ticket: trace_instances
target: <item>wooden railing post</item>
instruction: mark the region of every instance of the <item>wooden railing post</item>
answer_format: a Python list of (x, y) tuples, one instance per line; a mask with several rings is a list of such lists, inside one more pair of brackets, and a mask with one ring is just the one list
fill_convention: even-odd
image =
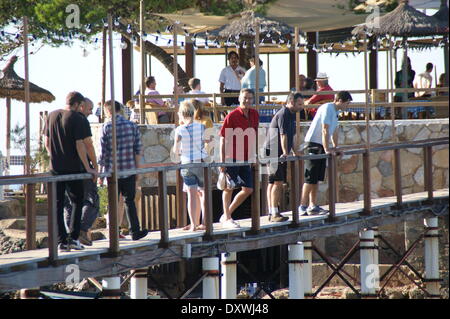
[(177, 226), (178, 228), (186, 226), (187, 222), (187, 218), (185, 211), (185, 204), (183, 188), (183, 182), (180, 169), (176, 170), (176, 196), (177, 218)]
[(395, 194), (397, 198), (397, 207), (400, 207), (402, 204), (402, 189), (401, 170), (400, 153), (400, 149), (396, 148), (395, 150), (394, 148), (394, 176), (395, 190)]
[(47, 190), (48, 224), (48, 238), (49, 260), (49, 264), (53, 264), (58, 258), (58, 247), (57, 249), (58, 241), (58, 235), (56, 215), (56, 182), (47, 182)]
[(167, 190), (166, 171), (158, 171), (158, 185), (159, 207), (159, 221), (161, 236), (159, 247), (167, 247), (169, 242), (169, 224), (167, 198)]
[[(268, 181), (268, 171), (264, 171), (263, 169), (264, 174), (262, 174), (261, 181), (261, 216), (265, 216), (268, 215), (268, 210), (269, 212), (268, 206), (269, 208), (267, 195)], [(269, 165), (271, 164), (266, 164)]]
[(35, 198), (35, 184), (25, 184), (26, 206), (26, 249), (31, 250), (36, 249), (36, 221)]
[(211, 171), (210, 167), (207, 166), (203, 168), (204, 178), (204, 195), (205, 205), (204, 220), (203, 222), (206, 228), (204, 239), (207, 240), (211, 240), (213, 233), (213, 217), (212, 194), (212, 182)]
[(118, 255), (119, 251), (119, 236), (118, 213), (118, 191), (117, 178), (114, 177), (115, 174), (113, 172), (113, 177), (108, 178), (108, 207), (109, 229), (109, 254), (113, 255)]
[(428, 200), (430, 203), (433, 199), (433, 175), (432, 170), (433, 166), (432, 159), (432, 148), (431, 146), (427, 146), (425, 147), (424, 148), (424, 188), (428, 193)]
[(328, 159), (328, 188), (329, 210), (329, 214), (328, 219), (330, 222), (335, 220), (335, 214), (336, 194), (336, 182), (335, 184), (336, 176), (335, 161), (334, 159), (335, 155), (330, 153), (330, 157)]
[(371, 185), (370, 164), (370, 152), (367, 150), (362, 154), (363, 158), (363, 176), (364, 198), (364, 204), (363, 215), (370, 215), (371, 213)]
[(252, 168), (253, 175), (253, 179), (254, 183), (253, 182), (254, 190), (252, 195), (251, 214), (251, 232), (254, 233), (258, 233), (260, 230), (260, 210), (261, 206), (260, 199), (260, 179), (259, 181), (260, 175), (259, 162), (258, 160)]
[(290, 161), (289, 164), (291, 169), (290, 192), (290, 201), (292, 213), (292, 224), (296, 226), (299, 222), (298, 205), (299, 207), (299, 182), (300, 184), (299, 176), (298, 161), (294, 160), (296, 161)]

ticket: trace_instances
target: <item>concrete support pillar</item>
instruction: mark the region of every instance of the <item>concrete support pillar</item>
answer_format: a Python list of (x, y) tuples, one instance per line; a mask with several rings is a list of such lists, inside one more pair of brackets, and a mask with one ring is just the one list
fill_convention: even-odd
[(298, 242), (300, 243), (289, 245), (288, 248), (288, 252), (289, 274), (289, 299), (304, 299), (304, 292), (303, 281), (304, 274), (303, 272), (305, 260), (304, 259), (304, 247), (302, 242)]
[(221, 299), (236, 299), (237, 283), (237, 256), (236, 252), (232, 252), (228, 253), (222, 253), (221, 258), (222, 262), (221, 275), (222, 273), (221, 282)]
[(102, 299), (120, 299), (121, 295), (120, 282), (120, 278), (121, 277), (118, 276), (114, 277), (106, 277), (102, 279), (102, 289), (103, 287), (102, 294)]
[(219, 258), (215, 257), (207, 257), (202, 259), (202, 265), (203, 271), (208, 274), (203, 280), (203, 299), (219, 299)]
[(136, 268), (135, 273), (131, 279), (130, 284), (130, 298), (133, 299), (147, 299), (148, 295), (148, 283), (147, 272), (148, 272), (147, 268), (143, 268), (141, 269), (137, 269)]
[(304, 257), (305, 263), (303, 266), (303, 270), (304, 278), (303, 276), (304, 295), (307, 296), (311, 296), (312, 294), (312, 241), (305, 241), (304, 243), (303, 241), (304, 249)]
[[(374, 249), (374, 263), (375, 265), (379, 265), (379, 228), (377, 227), (373, 227), (372, 229), (374, 232), (374, 247), (377, 249)], [(377, 285), (377, 289), (379, 288)]]
[(427, 231), (424, 241), (425, 271), (425, 278), (426, 288), (431, 298), (440, 298), (440, 289), (439, 258), (439, 246), (438, 223), (438, 218), (436, 217), (430, 218), (424, 219), (424, 223)]
[(361, 295), (364, 297), (376, 297), (377, 288), (379, 285), (379, 266), (375, 259), (375, 251), (376, 249), (374, 241), (374, 230), (370, 229), (365, 229), (360, 232), (360, 256), (361, 260), (360, 263)]

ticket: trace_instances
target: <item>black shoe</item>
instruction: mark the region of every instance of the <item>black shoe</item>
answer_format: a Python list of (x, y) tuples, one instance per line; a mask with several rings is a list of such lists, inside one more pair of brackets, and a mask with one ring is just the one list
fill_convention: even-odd
[(138, 240), (144, 237), (148, 234), (148, 230), (147, 229), (143, 229), (141, 230), (136, 232), (132, 234), (132, 240)]
[(67, 252), (70, 251), (69, 245), (66, 243), (60, 243), (58, 246), (59, 251), (63, 252)]

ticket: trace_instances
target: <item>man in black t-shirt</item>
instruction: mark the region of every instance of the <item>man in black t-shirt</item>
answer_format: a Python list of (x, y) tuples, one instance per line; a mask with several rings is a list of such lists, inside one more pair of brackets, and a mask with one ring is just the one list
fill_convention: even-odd
[[(48, 117), (45, 128), (45, 145), (50, 157), (50, 172), (55, 175), (74, 174), (86, 172), (92, 173), (96, 179), (97, 171), (89, 166), (87, 159), (87, 155), (85, 141), (88, 138), (86, 130), (81, 128), (85, 127), (85, 123), (82, 115), (77, 112), (80, 105), (84, 103), (84, 98), (79, 92), (70, 92), (66, 98), (66, 108), (51, 112)], [(56, 187), (56, 197), (58, 233), (58, 241), (60, 250), (66, 250), (75, 249), (80, 250), (85, 248), (78, 241), (80, 230), (80, 226), (83, 198), (83, 180), (72, 181), (57, 182)], [(73, 204), (74, 217), (73, 227), (68, 235), (65, 226), (63, 213), (64, 197), (64, 193), (66, 189)]]
[[(90, 231), (89, 231), (98, 216), (99, 208), (99, 199), (97, 185), (92, 179), (83, 180), (84, 194), (84, 198), (83, 202), (79, 240), (81, 244), (88, 246), (92, 246), (92, 241)], [(94, 146), (91, 138), (92, 134), (88, 118), (93, 112), (93, 103), (89, 98), (85, 98), (84, 103), (80, 105), (78, 112), (82, 115), (84, 124), (79, 130), (83, 130), (83, 134), (87, 136), (84, 140), (85, 142), (88, 160), (90, 167), (98, 171), (98, 165)], [(64, 216), (67, 230), (72, 229), (74, 220), (72, 217), (72, 203), (67, 192), (66, 191), (64, 205)]]
[[(303, 101), (303, 97), (299, 92), (288, 94), (286, 106), (281, 108), (272, 119), (267, 136), (266, 143), (266, 155), (272, 157), (286, 157), (290, 154), (291, 150), (295, 153), (298, 149), (298, 138), (294, 147), (294, 138), (296, 134), (296, 112), (302, 110)], [(269, 221), (276, 222), (282, 222), (288, 220), (288, 217), (284, 217), (279, 213), (278, 208), (283, 183), (286, 182), (287, 162), (275, 163), (268, 165), (269, 169), (269, 183), (267, 191), (267, 195), (269, 207)]]

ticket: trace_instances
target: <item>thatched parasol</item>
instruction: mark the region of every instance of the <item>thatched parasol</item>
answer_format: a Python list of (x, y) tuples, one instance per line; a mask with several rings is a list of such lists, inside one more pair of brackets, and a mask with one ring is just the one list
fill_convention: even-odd
[(286, 24), (272, 19), (267, 18), (252, 11), (245, 11), (241, 13), (241, 18), (233, 21), (232, 22), (217, 29), (209, 32), (209, 36), (216, 39), (225, 40), (229, 39), (232, 41), (239, 40), (239, 42), (244, 39), (250, 41), (254, 39), (255, 25), (259, 24), (261, 29), (260, 36), (261, 39), (274, 40), (278, 41), (281, 37), (289, 35), (294, 32), (293, 28)]
[(394, 10), (380, 17), (375, 17), (372, 21), (359, 25), (353, 29), (352, 34), (356, 35), (365, 32), (369, 32), (377, 36), (391, 35), (401, 37), (412, 37), (438, 35), (448, 33), (448, 28), (444, 28), (441, 23), (436, 17), (428, 16), (409, 5), (407, 0), (402, 0)]
[[(392, 36), (403, 37), (403, 56), (402, 77), (403, 81), (402, 85), (403, 89), (407, 87), (407, 61), (407, 37), (416, 37), (448, 34), (448, 28), (443, 27), (442, 23), (435, 17), (429, 16), (417, 10), (408, 4), (408, 0), (401, 0), (398, 6), (392, 11), (380, 17), (376, 17), (369, 22), (356, 26), (351, 33), (359, 36), (365, 32), (371, 33), (375, 36)], [(403, 101), (407, 102), (407, 94), (406, 91), (403, 95)]]
[[(14, 70), (14, 65), (17, 60), (17, 56), (12, 56), (6, 66), (2, 71), (4, 76), (0, 80), (0, 98), (9, 98), (22, 101), (25, 101), (25, 80), (18, 76)], [(52, 93), (30, 82), (30, 102), (35, 103), (48, 102), (52, 102), (55, 98)]]
[(448, 28), (449, 24), (448, 25), (449, 15), (449, 9), (447, 5), (447, 1), (445, 0), (441, 0), (441, 4), (439, 9), (433, 16), (441, 22), (443, 27), (447, 29), (447, 33), (448, 32)]
[[(0, 98), (6, 98), (7, 118), (6, 146), (7, 150), (7, 160), (9, 164), (10, 152), (11, 111), (11, 99), (22, 101), (26, 102), (25, 95), (25, 80), (17, 75), (13, 68), (17, 60), (17, 56), (12, 56), (5, 67), (2, 71), (2, 76), (0, 79)], [(29, 84), (30, 94), (30, 102), (34, 103), (47, 102), (52, 102), (55, 98), (52, 93), (30, 82)]]

